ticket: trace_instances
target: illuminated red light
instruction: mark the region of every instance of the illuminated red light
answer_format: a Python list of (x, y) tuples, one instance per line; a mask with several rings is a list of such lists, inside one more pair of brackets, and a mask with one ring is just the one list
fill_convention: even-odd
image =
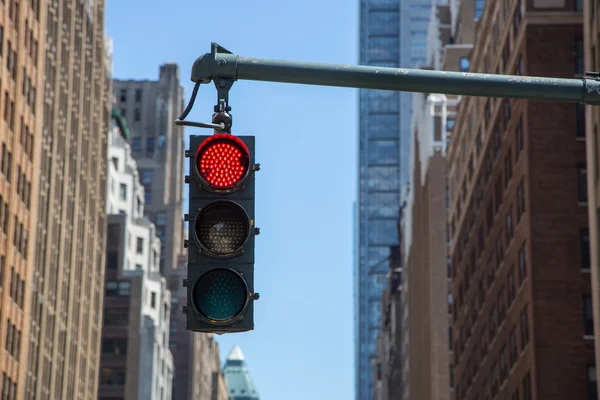
[(231, 189), (246, 176), (249, 164), (249, 156), (247, 148), (242, 141), (228, 134), (215, 135), (205, 141), (199, 148), (196, 160), (198, 171), (202, 177), (215, 189)]

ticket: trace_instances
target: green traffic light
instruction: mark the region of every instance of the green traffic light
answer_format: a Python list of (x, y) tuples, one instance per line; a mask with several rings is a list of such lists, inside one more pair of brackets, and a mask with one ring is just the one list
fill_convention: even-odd
[(248, 292), (246, 284), (243, 278), (236, 272), (230, 269), (220, 268), (211, 270), (202, 276), (197, 282), (193, 291), (193, 297), (196, 308), (203, 316), (213, 321), (226, 322), (238, 316), (244, 309), (248, 300)]

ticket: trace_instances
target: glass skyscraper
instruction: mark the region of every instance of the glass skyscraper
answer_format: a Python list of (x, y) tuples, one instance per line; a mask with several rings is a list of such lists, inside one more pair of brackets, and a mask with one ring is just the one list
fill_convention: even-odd
[[(386, 283), (391, 247), (399, 245), (398, 224), (401, 195), (409, 181), (409, 171), (412, 94), (388, 91), (361, 90), (359, 96), (359, 192), (356, 212), (357, 224), (355, 270), (355, 338), (356, 400), (371, 400), (373, 380), (370, 357), (376, 353), (376, 340), (379, 333), (381, 295)], [(433, 0), (360, 0), (360, 64), (377, 66), (414, 68), (417, 64), (424, 64), (426, 55), (426, 34)]]

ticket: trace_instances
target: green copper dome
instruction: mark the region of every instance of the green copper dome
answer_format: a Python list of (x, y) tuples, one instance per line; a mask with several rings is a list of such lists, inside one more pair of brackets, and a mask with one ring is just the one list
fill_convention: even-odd
[(227, 383), (228, 391), (231, 400), (260, 400), (259, 396), (249, 374), (247, 366), (243, 355), (239, 346), (237, 344), (231, 352), (226, 360), (223, 371)]

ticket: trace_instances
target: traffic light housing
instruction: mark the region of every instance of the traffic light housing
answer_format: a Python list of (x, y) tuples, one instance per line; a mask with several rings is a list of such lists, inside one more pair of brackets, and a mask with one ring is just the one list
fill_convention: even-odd
[(187, 317), (186, 330), (198, 332), (225, 333), (249, 331), (254, 329), (253, 314), (253, 302), (259, 297), (254, 291), (254, 253), (255, 237), (258, 233), (254, 220), (255, 204), (255, 172), (259, 169), (254, 160), (255, 136), (234, 136), (228, 133), (216, 133), (209, 136), (190, 136), (190, 150), (185, 153), (190, 160), (190, 176), (186, 176), (186, 181), (189, 185), (189, 211), (185, 218), (189, 223), (189, 236), (185, 244), (188, 248), (188, 265), (187, 278), (184, 282), (188, 292), (187, 301), (184, 311)]

